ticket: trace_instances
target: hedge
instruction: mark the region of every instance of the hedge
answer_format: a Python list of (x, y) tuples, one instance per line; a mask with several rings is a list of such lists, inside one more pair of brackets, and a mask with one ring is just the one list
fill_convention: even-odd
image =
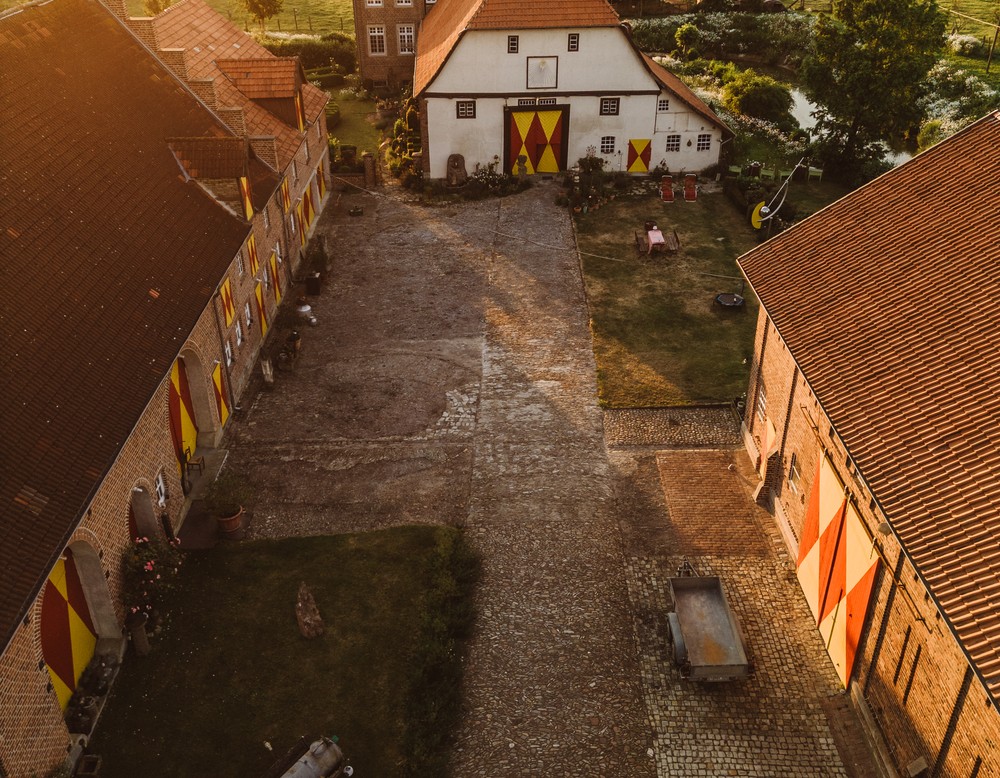
[(265, 38), (260, 42), (275, 56), (298, 56), (304, 68), (308, 70), (328, 67), (332, 65), (339, 66), (341, 72), (347, 74), (355, 72), (357, 66), (354, 39), (344, 33), (334, 32), (323, 36), (319, 39), (289, 39)]

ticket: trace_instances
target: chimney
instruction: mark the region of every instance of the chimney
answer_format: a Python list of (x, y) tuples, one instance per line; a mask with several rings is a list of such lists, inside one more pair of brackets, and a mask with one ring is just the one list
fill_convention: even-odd
[(152, 51), (156, 53), (159, 49), (153, 17), (131, 17), (126, 20), (128, 26), (134, 35)]
[(242, 137), (246, 135), (246, 127), (243, 109), (240, 107), (220, 107), (217, 112), (220, 117), (235, 135)]
[(127, 21), (129, 16), (126, 0), (103, 0), (104, 5), (115, 15), (121, 19)]
[(210, 109), (215, 110), (217, 107), (217, 102), (213, 79), (204, 79), (202, 80), (191, 80), (186, 83), (189, 87)]
[(172, 48), (168, 49), (163, 49), (158, 52), (161, 59), (167, 66), (180, 80), (185, 81), (188, 79), (188, 71), (186, 59), (186, 49), (180, 48)]
[(258, 136), (249, 138), (250, 146), (257, 157), (277, 171), (278, 165), (276, 145), (276, 139), (272, 136)]

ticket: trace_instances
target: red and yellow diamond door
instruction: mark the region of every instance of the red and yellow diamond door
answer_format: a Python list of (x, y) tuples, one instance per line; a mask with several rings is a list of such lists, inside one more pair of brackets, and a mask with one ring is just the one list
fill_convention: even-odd
[(67, 549), (50, 574), (44, 590), (40, 626), (40, 633), (43, 655), (53, 687), (62, 709), (65, 710), (81, 676), (93, 656), (97, 640), (96, 633), (71, 549)]
[(627, 171), (631, 173), (644, 173), (649, 171), (651, 156), (651, 139), (629, 139), (627, 162)]
[(845, 687), (849, 682), (878, 566), (879, 558), (861, 519), (854, 506), (847, 498), (844, 486), (828, 458), (824, 457), (818, 465), (810, 494), (806, 518), (803, 525), (797, 564), (797, 575), (830, 656)]
[(171, 372), (169, 404), (170, 431), (179, 468), (183, 467), (185, 450), (189, 448), (192, 453), (196, 450), (198, 431), (184, 358), (177, 358)]
[(528, 110), (510, 109), (505, 112), (505, 133), (507, 140), (505, 151), (505, 171), (516, 175), (519, 156), (524, 156), (528, 174), (558, 172), (566, 168), (567, 143), (569, 118), (567, 108), (555, 108), (547, 110), (537, 110), (533, 108)]

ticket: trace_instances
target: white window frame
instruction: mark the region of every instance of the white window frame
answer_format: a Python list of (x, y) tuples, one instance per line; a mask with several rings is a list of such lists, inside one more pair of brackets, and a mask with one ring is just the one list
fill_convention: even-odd
[(366, 7), (383, 7), (383, 0), (366, 0)]
[(603, 154), (611, 154), (615, 153), (616, 145), (616, 136), (602, 136), (600, 142), (600, 152)]
[(245, 265), (242, 250), (239, 250), (235, 258), (238, 272), (238, 274), (241, 278), (245, 273)]
[(261, 211), (263, 218), (264, 225), (266, 230), (270, 229), (270, 221), (268, 212), (269, 210), (269, 203), (267, 203)]
[[(385, 34), (385, 25), (369, 25), (367, 29), (368, 35), (368, 52), (370, 56), (387, 56)], [(377, 52), (375, 48), (381, 48)]]
[(789, 486), (793, 493), (799, 494), (801, 486), (801, 476), (797, 454), (792, 452), (787, 479)]
[(227, 367), (232, 365), (233, 361), (233, 354), (232, 347), (230, 342), (227, 338), (224, 344), (224, 355), (226, 362)]
[(681, 134), (671, 134), (666, 137), (666, 142), (665, 151), (668, 153), (681, 151)]
[(157, 473), (154, 482), (154, 489), (157, 501), (158, 507), (165, 507), (168, 496), (168, 492), (165, 478), (163, 472), (161, 471)]
[(235, 332), (236, 342), (237, 348), (241, 346), (243, 342), (243, 333), (241, 323), (237, 320), (235, 324)]
[(620, 97), (600, 97), (599, 114), (602, 116), (618, 116), (620, 113)]
[(279, 239), (275, 244), (274, 249), (276, 256), (276, 260), (279, 265), (283, 263), (283, 259), (281, 246), (281, 242)]
[(291, 163), (292, 174), (293, 176), (293, 180), (296, 184), (298, 180), (297, 164), (294, 158)]
[(267, 267), (266, 263), (264, 264), (262, 278), (265, 288), (270, 288), (270, 276), (268, 267)]
[(712, 135), (708, 133), (702, 133), (697, 136), (696, 147), (696, 151), (700, 152), (703, 151), (711, 151), (711, 145)]
[(669, 98), (659, 97), (657, 103), (657, 113), (664, 113), (670, 111), (670, 102)]
[(244, 317), (246, 325), (249, 331), (252, 326), (253, 321), (252, 314), (251, 306), (249, 301), (245, 303), (244, 313)]
[[(411, 24), (397, 25), (397, 37), (398, 51), (400, 55), (413, 55), (415, 52), (415, 25)], [(404, 47), (408, 41), (408, 49)]]
[(762, 421), (766, 420), (767, 410), (767, 402), (766, 389), (762, 380), (758, 385), (756, 401), (756, 411), (758, 418)]
[(529, 106), (533, 106), (537, 105), (537, 98), (518, 98), (517, 103), (517, 107)]
[(456, 119), (476, 119), (476, 100), (458, 100), (456, 103)]
[(413, 3), (413, 0), (396, 0), (395, 5), (398, 7), (412, 7)]
[(567, 44), (567, 51), (571, 52), (575, 52), (579, 51), (580, 43), (580, 33), (568, 33)]
[(297, 231), (297, 223), (294, 210), (289, 210), (289, 220), (290, 232), (294, 235)]

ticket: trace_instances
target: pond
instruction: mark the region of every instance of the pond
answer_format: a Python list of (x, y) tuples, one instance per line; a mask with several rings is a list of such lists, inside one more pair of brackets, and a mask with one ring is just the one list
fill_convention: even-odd
[[(816, 124), (816, 120), (812, 113), (815, 109), (815, 105), (810, 102), (804, 93), (798, 87), (792, 87), (790, 91), (793, 100), (793, 104), (790, 112), (804, 130), (812, 130)], [(883, 157), (895, 167), (907, 161), (912, 157), (912, 153), (904, 149), (893, 150), (887, 146)]]

